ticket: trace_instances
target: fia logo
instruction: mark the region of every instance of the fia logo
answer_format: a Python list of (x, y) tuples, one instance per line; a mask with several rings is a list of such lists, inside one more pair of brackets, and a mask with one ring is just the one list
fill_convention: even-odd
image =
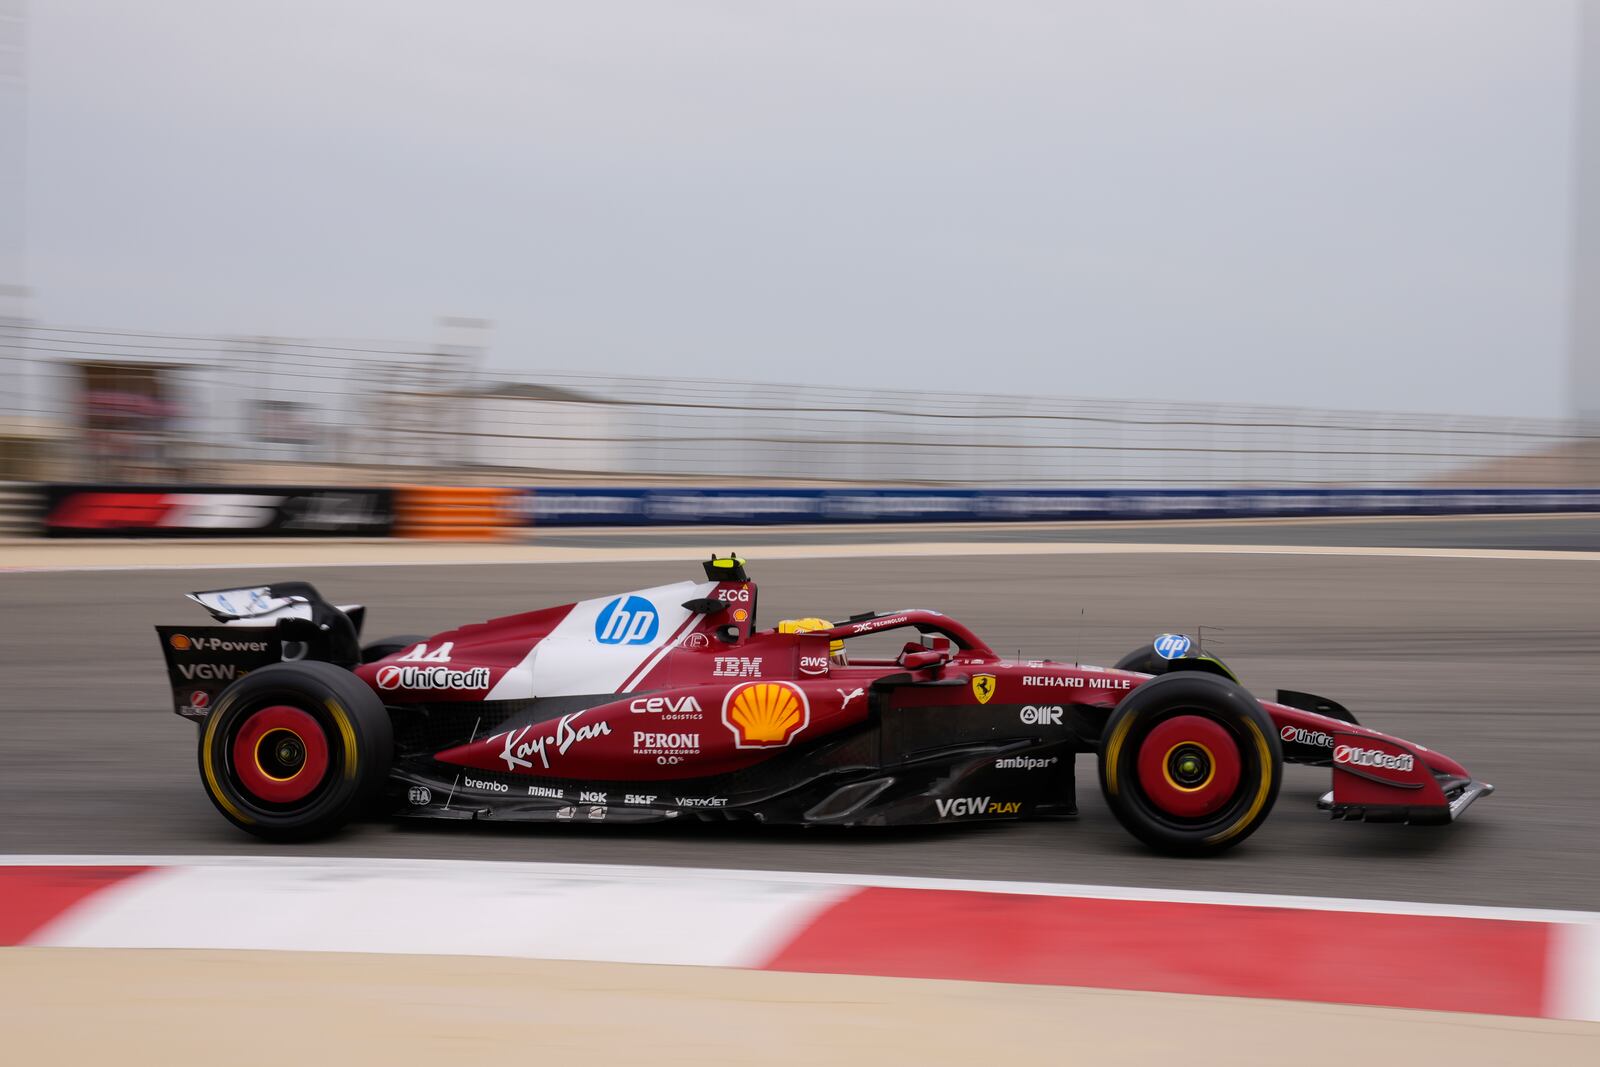
[(645, 598), (635, 595), (612, 599), (600, 612), (595, 625), (595, 638), (599, 643), (613, 645), (633, 645), (649, 643), (657, 637), (659, 630), (659, 617), (653, 605)]

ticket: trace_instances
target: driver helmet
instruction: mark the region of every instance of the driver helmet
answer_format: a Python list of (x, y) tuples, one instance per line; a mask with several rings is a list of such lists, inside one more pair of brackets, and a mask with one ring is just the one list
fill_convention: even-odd
[[(832, 628), (833, 624), (827, 620), (815, 617), (781, 620), (777, 625), (777, 631), (784, 634), (813, 632)], [(839, 666), (848, 666), (848, 660), (843, 640), (836, 638), (830, 642), (830, 659), (833, 664)]]

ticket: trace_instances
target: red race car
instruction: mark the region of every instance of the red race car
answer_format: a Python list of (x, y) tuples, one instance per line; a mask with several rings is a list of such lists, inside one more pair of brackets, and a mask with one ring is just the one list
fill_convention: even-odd
[(1362, 726), (1338, 703), (1286, 690), (1269, 703), (1249, 694), (1226, 665), (1177, 633), (1162, 635), (1112, 668), (1002, 657), (960, 622), (932, 609), (867, 612), (837, 624), (812, 618), (756, 629), (757, 590), (739, 558), (711, 558), (700, 582), (687, 581), (361, 646), (362, 607), (334, 607), (303, 581), (192, 594), (217, 625), (158, 627), (178, 713), (199, 723), (201, 780), (213, 803), (236, 826), (266, 839), (287, 840), (326, 834), (381, 802), (395, 815), (442, 819), (644, 822), (690, 817), (794, 824), (885, 826), (1075, 815), (1075, 761), (1081, 752), (1097, 755), (1101, 787), (1112, 811), (1129, 831), (1158, 850), (1187, 854), (1218, 853), (1246, 839), (1269, 814), (1285, 762), (1330, 766), (1333, 787), (1319, 802), (1335, 818), (1418, 823), (1446, 823), (1491, 789), (1447, 756)]

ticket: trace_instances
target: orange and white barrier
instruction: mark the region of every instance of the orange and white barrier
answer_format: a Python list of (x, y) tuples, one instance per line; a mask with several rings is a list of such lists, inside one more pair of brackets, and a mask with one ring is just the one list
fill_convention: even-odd
[(517, 490), (497, 487), (396, 486), (395, 488), (395, 536), (439, 540), (497, 540), (507, 537), (518, 521), (516, 505), (519, 494)]

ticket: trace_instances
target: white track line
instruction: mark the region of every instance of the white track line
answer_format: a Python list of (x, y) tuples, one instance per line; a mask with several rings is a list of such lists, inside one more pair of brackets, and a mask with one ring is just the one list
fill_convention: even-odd
[(367, 876), (425, 873), (432, 878), (454, 872), (469, 876), (577, 879), (601, 879), (658, 883), (723, 881), (825, 887), (858, 886), (1235, 906), (1593, 925), (1600, 939), (1600, 912), (1420, 902), (1057, 883), (912, 877), (868, 874), (594, 864), (390, 858), (165, 855), (0, 855), (0, 866), (116, 866), (245, 867), (313, 869)]

